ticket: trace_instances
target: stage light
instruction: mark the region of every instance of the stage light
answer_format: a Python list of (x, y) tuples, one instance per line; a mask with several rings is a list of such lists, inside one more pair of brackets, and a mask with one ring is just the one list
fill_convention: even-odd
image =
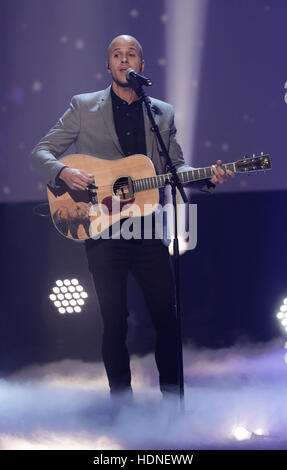
[(254, 433), (254, 434), (258, 436), (262, 436), (267, 433), (263, 433), (265, 432), (260, 428), (259, 428), (255, 430)]
[[(188, 241), (187, 241), (183, 238), (180, 236), (178, 236), (179, 256), (180, 255), (184, 254), (187, 251), (188, 247)], [(174, 252), (173, 248), (174, 238), (175, 237), (171, 236), (171, 242), (168, 248), (169, 250), (170, 255), (173, 256)]]
[[(172, 0), (167, 0), (165, 13), (169, 19), (166, 24), (166, 50), (168, 54), (168, 61), (166, 61), (166, 100), (174, 106), (176, 123), (178, 130), (177, 136), (183, 150), (187, 164), (192, 164), (196, 126), (199, 90), (201, 63), (203, 55), (203, 51), (200, 46), (205, 38), (205, 29), (208, 6), (207, 0), (182, 0), (179, 2)], [(183, 68), (184, 63), (184, 72), (182, 72)]]
[(285, 297), (282, 301), (282, 303), (279, 310), (276, 315), (277, 318), (280, 322), (286, 332), (287, 332), (287, 297)]
[(252, 433), (250, 432), (245, 428), (241, 426), (242, 427), (234, 427), (232, 431), (233, 436), (238, 440), (240, 441), (245, 440), (247, 440), (251, 438)]
[(76, 278), (72, 279), (58, 280), (54, 283), (57, 284), (52, 288), (52, 292), (49, 296), (49, 298), (57, 309), (60, 314), (70, 313), (80, 313), (83, 307), (88, 296), (83, 287)]

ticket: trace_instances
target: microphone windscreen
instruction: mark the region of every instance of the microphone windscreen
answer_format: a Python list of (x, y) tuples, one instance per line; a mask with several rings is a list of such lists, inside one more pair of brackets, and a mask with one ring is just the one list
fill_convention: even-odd
[(130, 75), (131, 72), (135, 72), (134, 71), (132, 68), (128, 68), (125, 72), (126, 79), (129, 80), (131, 78)]

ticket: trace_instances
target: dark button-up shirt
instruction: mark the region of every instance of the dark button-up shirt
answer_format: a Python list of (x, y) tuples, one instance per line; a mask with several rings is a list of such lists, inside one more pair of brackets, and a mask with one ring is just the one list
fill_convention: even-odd
[(146, 149), (145, 132), (143, 110), (142, 99), (138, 99), (129, 105), (128, 103), (116, 95), (111, 87), (111, 93), (113, 112), (115, 128), (119, 139), (120, 145), (126, 157), (135, 154), (141, 154), (146, 155)]

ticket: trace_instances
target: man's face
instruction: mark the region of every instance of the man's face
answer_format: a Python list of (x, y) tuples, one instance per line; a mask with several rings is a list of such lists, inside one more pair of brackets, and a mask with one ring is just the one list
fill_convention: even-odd
[(119, 85), (123, 87), (129, 86), (125, 74), (126, 69), (131, 68), (135, 70), (138, 73), (142, 72), (144, 67), (144, 62), (141, 58), (140, 51), (135, 41), (131, 40), (123, 39), (119, 39), (112, 42), (109, 51), (109, 57), (108, 70), (111, 74), (114, 81)]

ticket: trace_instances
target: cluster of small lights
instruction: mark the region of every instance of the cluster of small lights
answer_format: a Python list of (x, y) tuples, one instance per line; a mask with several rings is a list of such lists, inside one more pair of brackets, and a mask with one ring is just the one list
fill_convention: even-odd
[(236, 440), (241, 441), (250, 439), (253, 437), (266, 437), (267, 433), (262, 430), (264, 429), (260, 428), (259, 428), (254, 431), (248, 431), (245, 427), (241, 426), (238, 426), (233, 428), (232, 433), (233, 436)]
[(52, 288), (52, 292), (49, 296), (50, 299), (61, 314), (70, 313), (80, 313), (88, 295), (84, 290), (77, 279), (66, 279), (64, 280), (57, 280), (56, 285)]
[(276, 315), (278, 319), (281, 323), (281, 324), (284, 328), (287, 333), (287, 298), (284, 298), (283, 302), (280, 308), (280, 310)]

